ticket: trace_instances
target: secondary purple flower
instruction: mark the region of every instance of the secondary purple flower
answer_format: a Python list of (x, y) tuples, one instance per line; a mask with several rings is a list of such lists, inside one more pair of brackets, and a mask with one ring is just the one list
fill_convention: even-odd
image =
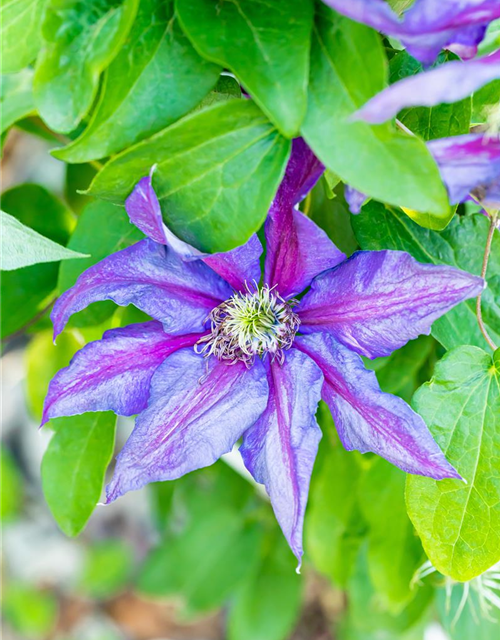
[(400, 18), (384, 0), (322, 0), (328, 5), (341, 14), (400, 40), (412, 56), (427, 64), (432, 62), (443, 48), (450, 48), (463, 58), (471, 58), (476, 54), (478, 45), (483, 38), (489, 23), (500, 16), (500, 3), (496, 0), (417, 0)]
[(362, 119), (373, 124), (380, 124), (397, 115), (402, 109), (417, 106), (424, 106), (431, 107), (443, 103), (453, 103), (471, 95), (475, 91), (491, 81), (500, 78), (500, 50), (489, 56), (465, 62), (452, 61), (432, 70), (408, 77), (386, 88), (369, 101), (359, 110), (355, 114), (356, 119)]
[[(107, 502), (151, 482), (175, 479), (191, 471), (211, 464), (242, 439), (241, 456), (255, 479), (265, 485), (280, 526), (300, 563), (302, 552), (302, 530), (311, 474), (321, 434), (314, 415), (321, 397), (330, 407), (341, 439), (346, 448), (378, 453), (408, 472), (439, 478), (459, 477), (436, 444), (421, 417), (400, 398), (381, 392), (374, 373), (365, 370), (360, 354), (373, 358), (387, 355), (421, 333), (429, 333), (432, 322), (462, 300), (476, 295), (484, 288), (482, 279), (448, 266), (421, 265), (403, 251), (359, 252), (347, 260), (321, 229), (295, 207), (312, 187), (324, 169), (302, 140), (295, 140), (287, 171), (264, 225), (267, 249), (262, 283), (260, 272), (261, 243), (256, 236), (229, 253), (204, 256), (166, 231), (150, 177), (141, 180), (125, 204), (132, 220), (151, 237), (102, 260), (81, 275), (74, 287), (62, 295), (51, 314), (57, 335), (71, 314), (96, 300), (111, 299), (124, 306), (131, 303), (153, 316), (156, 320), (106, 332), (102, 340), (86, 345), (51, 382), (44, 409), (43, 422), (55, 417), (110, 409), (122, 415), (137, 415), (135, 429), (117, 459), (113, 480), (107, 488)], [(311, 287), (299, 303), (293, 297)]]
[[(442, 179), (447, 189), (449, 198), (451, 204), (457, 204), (472, 199), (487, 207), (500, 209), (500, 139), (484, 133), (475, 133), (432, 140), (427, 143), (427, 147), (438, 165)], [(367, 196), (351, 187), (346, 187), (345, 192), (346, 201), (352, 213), (358, 214)]]
[(428, 148), (438, 164), (442, 178), (447, 188), (451, 204), (456, 204), (469, 199), (469, 193), (477, 201), (486, 206), (496, 208), (500, 207), (500, 138), (478, 133), (433, 140), (427, 143)]

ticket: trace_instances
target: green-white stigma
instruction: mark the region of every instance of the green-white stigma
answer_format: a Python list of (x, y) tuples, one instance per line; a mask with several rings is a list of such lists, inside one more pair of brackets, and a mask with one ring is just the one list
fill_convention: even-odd
[(282, 364), (284, 357), (283, 352), (291, 347), (300, 323), (298, 316), (291, 310), (296, 300), (285, 301), (272, 289), (267, 286), (260, 288), (256, 286), (254, 290), (249, 289), (244, 293), (236, 293), (230, 298), (212, 310), (208, 317), (211, 324), (211, 333), (199, 340), (195, 347), (196, 352), (207, 356), (214, 355), (220, 360), (226, 360), (232, 363), (243, 361), (249, 368), (253, 363), (256, 356), (263, 356), (268, 353)]

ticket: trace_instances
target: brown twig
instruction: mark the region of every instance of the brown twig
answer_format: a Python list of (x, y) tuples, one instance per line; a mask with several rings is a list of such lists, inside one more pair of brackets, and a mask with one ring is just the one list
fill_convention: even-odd
[[(489, 213), (490, 223), (484, 254), (481, 276), (484, 279), (486, 275), (490, 253), (491, 253), (491, 247), (498, 218), (498, 212)], [(489, 335), (482, 318), (481, 303), (482, 291), (477, 298), (476, 303), (476, 313), (479, 327), (486, 341), (492, 350), (496, 351), (497, 347)]]

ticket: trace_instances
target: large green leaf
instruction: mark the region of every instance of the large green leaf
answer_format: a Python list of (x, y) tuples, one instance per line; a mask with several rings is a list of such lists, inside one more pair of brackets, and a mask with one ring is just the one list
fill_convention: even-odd
[(297, 135), (306, 112), (310, 41), (313, 18), (313, 2), (309, 0), (289, 0), (285, 4), (280, 0), (270, 0), (266, 3), (256, 0), (217, 3), (212, 0), (176, 0), (176, 8), (183, 28), (199, 52), (208, 59), (232, 70), (258, 104), (284, 135), (291, 137)]
[(4, 132), (15, 122), (33, 113), (35, 109), (32, 86), (33, 76), (33, 71), (30, 69), (26, 69), (16, 74), (8, 75), (2, 75), (0, 79), (0, 107), (2, 111), (2, 116), (0, 124), (0, 133)]
[[(129, 246), (142, 239), (144, 235), (131, 223), (123, 207), (118, 207), (107, 202), (95, 201), (86, 206), (79, 218), (77, 226), (68, 243), (69, 248), (90, 254), (89, 258), (76, 261), (66, 261), (60, 265), (58, 287), (61, 293), (73, 286), (81, 273), (104, 258), (113, 253)], [(73, 326), (83, 326), (100, 324), (114, 313), (116, 306), (111, 301), (102, 301), (94, 304), (73, 316), (70, 321)]]
[(71, 132), (89, 110), (96, 95), (100, 74), (117, 54), (126, 38), (135, 17), (139, 0), (48, 0), (42, 31), (45, 43), (37, 61), (34, 83), (35, 100), (39, 113), (51, 129), (62, 132)]
[(371, 29), (341, 17), (324, 6), (320, 6), (313, 33), (308, 110), (302, 129), (303, 135), (320, 159), (349, 185), (377, 199), (426, 214), (419, 222), (434, 228), (444, 228), (450, 219), (450, 205), (437, 166), (421, 140), (395, 130), (392, 124), (371, 126), (364, 122), (350, 120), (350, 116), (370, 98), (385, 87), (386, 81), (386, 59), (379, 35)]
[(90, 413), (71, 417), (52, 420), (50, 424), (55, 431), (42, 461), (42, 486), (47, 503), (60, 528), (67, 536), (75, 536), (83, 529), (98, 501), (102, 490), (106, 468), (110, 462), (114, 448), (116, 416), (110, 412), (105, 413)]
[(344, 586), (350, 576), (361, 544), (366, 533), (367, 527), (359, 506), (358, 493), (359, 483), (364, 471), (359, 454), (345, 451), (338, 439), (331, 441), (334, 432), (333, 421), (326, 406), (321, 403), (318, 418), (325, 434), (320, 446), (320, 453), (311, 486), (308, 515), (305, 524), (305, 548), (316, 569), (330, 578), (336, 585)]
[[(431, 107), (413, 107), (402, 111), (398, 116), (401, 122), (415, 134), (427, 140), (469, 133), (473, 98), (468, 97), (460, 101), (449, 104), (442, 104)], [(395, 82), (423, 71), (423, 65), (404, 50), (395, 55), (390, 61), (390, 81)], [(459, 58), (450, 52), (446, 51), (440, 54), (435, 66), (442, 64), (449, 60), (455, 60)]]
[[(2, 337), (8, 336), (33, 319), (49, 300), (57, 285), (59, 263), (47, 263), (30, 266), (22, 269), (2, 273), (1, 282), (1, 306), (2, 316), (1, 329)], [(39, 185), (25, 184), (12, 188), (2, 194), (2, 206), (10, 214), (16, 217), (21, 223), (60, 244), (66, 244), (74, 224), (73, 216), (60, 201)]]
[(33, 61), (37, 54), (42, 42), (40, 25), (46, 0), (3, 0), (0, 10), (0, 32), (2, 67), (2, 73), (11, 73), (19, 71)]
[(173, 15), (173, 3), (162, 0), (141, 0), (138, 13), (130, 34), (119, 53), (105, 73), (98, 105), (87, 128), (81, 136), (68, 146), (52, 153), (58, 158), (68, 162), (79, 163), (113, 154), (153, 134), (172, 123), (192, 109), (216, 83), (221, 68), (202, 59), (196, 52), (180, 29)]
[(284, 640), (288, 638), (300, 613), (302, 579), (294, 573), (294, 563), (295, 561), (280, 533), (276, 531), (274, 539), (266, 539), (267, 553), (263, 556), (261, 564), (253, 574), (234, 595), (234, 600), (228, 616), (228, 640)]
[(408, 512), (420, 536), (429, 559), (440, 572), (459, 581), (471, 580), (500, 560), (500, 468), (498, 464), (500, 457), (500, 351), (496, 352), (494, 358), (477, 347), (465, 346), (451, 351), (436, 365), (435, 376), (414, 395), (413, 407), (421, 414), (450, 463), (454, 465), (467, 483), (456, 480), (436, 480), (417, 476), (409, 476), (407, 482), (407, 500)]
[(40, 263), (55, 262), (63, 260), (84, 258), (89, 256), (71, 250), (38, 233), (31, 228), (24, 225), (14, 217), (0, 210), (0, 222), (2, 227), (1, 246), (1, 259), (0, 268), (5, 271), (9, 271)]
[(90, 187), (90, 193), (117, 202), (123, 202), (139, 179), (148, 174), (153, 164), (157, 164), (153, 180), (165, 220), (175, 233), (200, 249), (211, 252), (225, 251), (244, 243), (262, 224), (284, 171), (291, 143), (283, 138), (254, 104), (246, 100), (232, 100), (190, 115), (146, 141), (140, 143), (115, 157), (97, 175)]
[(405, 473), (382, 459), (377, 459), (361, 480), (359, 488), (359, 501), (364, 517), (369, 525), (368, 544), (368, 568), (372, 582), (381, 600), (389, 611), (397, 613), (416, 595), (410, 585), (412, 577), (424, 559), (422, 546), (407, 515), (404, 496), (405, 488)]
[[(374, 202), (369, 202), (358, 216), (353, 216), (352, 225), (362, 249), (369, 250), (377, 250), (390, 249), (407, 251), (420, 262), (452, 265), (474, 274), (480, 275), (489, 222), (486, 217), (480, 214), (463, 217), (456, 216), (444, 231), (437, 232), (421, 228), (400, 211)], [(431, 334), (448, 350), (466, 343), (482, 347), (486, 344), (478, 326), (475, 310), (475, 300), (469, 300), (460, 304), (434, 323)], [(488, 286), (483, 293), (482, 300), (483, 316), (489, 332), (496, 342), (500, 344), (500, 232), (495, 232), (489, 266), (486, 276)]]

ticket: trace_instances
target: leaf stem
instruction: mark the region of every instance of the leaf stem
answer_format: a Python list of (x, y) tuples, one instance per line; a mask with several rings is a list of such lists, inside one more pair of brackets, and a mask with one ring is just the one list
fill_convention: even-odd
[[(486, 275), (491, 248), (498, 217), (498, 211), (489, 212), (490, 224), (485, 248), (482, 267), (481, 276), (484, 280)], [(492, 350), (496, 351), (497, 347), (496, 345), (489, 335), (482, 318), (481, 303), (482, 291), (477, 298), (476, 303), (476, 313), (479, 327), (486, 341)]]
[(22, 336), (28, 328), (35, 324), (39, 320), (50, 310), (57, 300), (57, 295), (44, 307), (29, 321), (20, 328), (13, 333), (1, 339), (1, 343), (9, 343), (18, 337)]

